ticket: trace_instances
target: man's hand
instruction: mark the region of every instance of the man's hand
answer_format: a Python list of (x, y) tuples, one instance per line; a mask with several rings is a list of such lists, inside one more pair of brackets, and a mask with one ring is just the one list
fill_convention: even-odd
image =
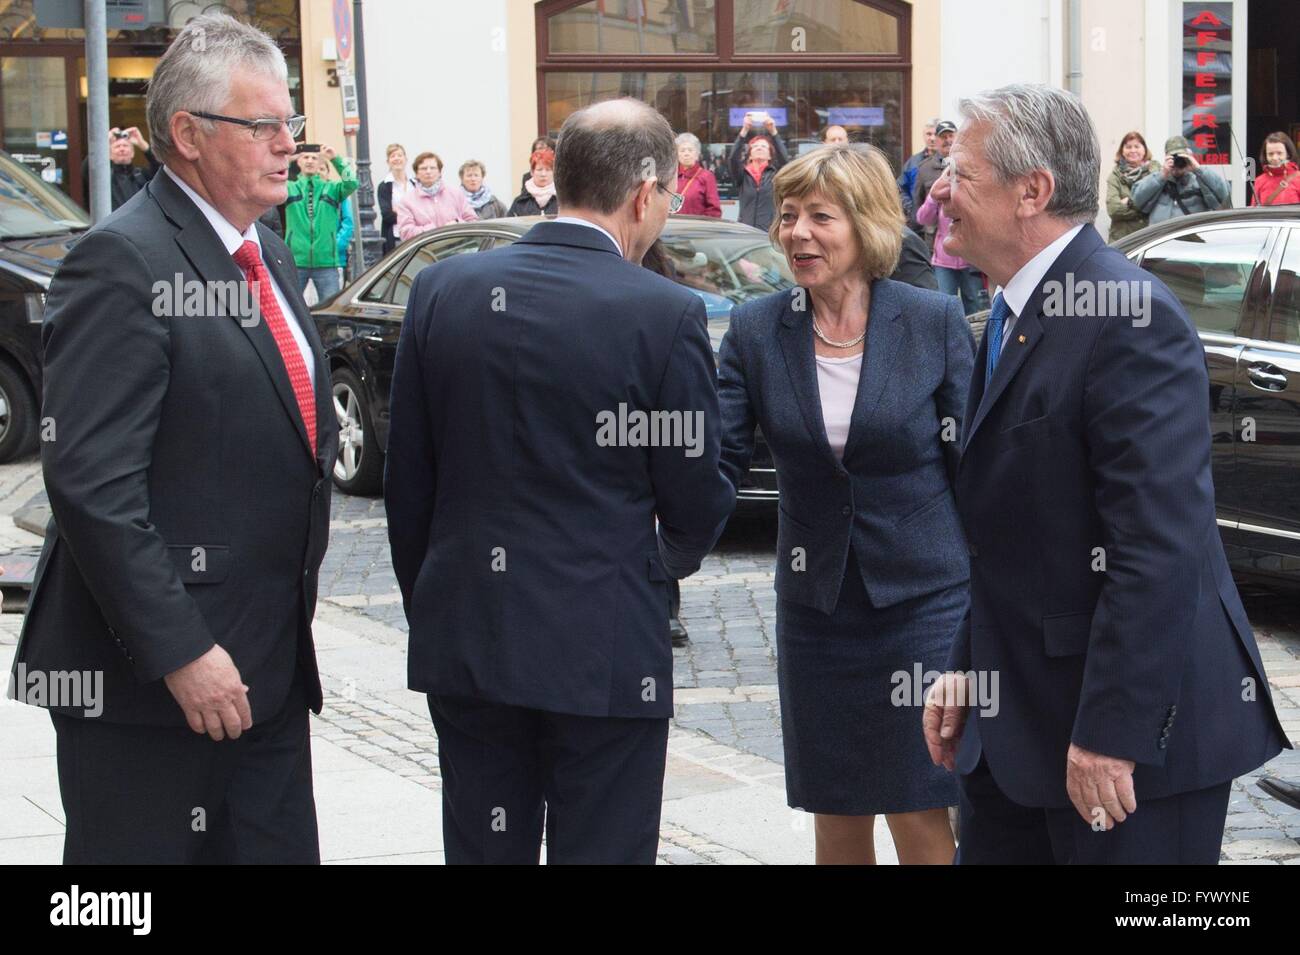
[(200, 734), (207, 733), (213, 740), (220, 741), (227, 736), (234, 740), (252, 726), (251, 711), (247, 697), (248, 690), (230, 656), (220, 645), (214, 645), (210, 650), (193, 661), (165, 676), (165, 683), (184, 713), (191, 729)]
[(1174, 155), (1166, 156), (1161, 168), (1161, 174), (1163, 178), (1168, 179), (1176, 174), (1174, 167)]
[(1095, 829), (1111, 830), (1116, 823), (1123, 822), (1137, 807), (1132, 775), (1135, 765), (1134, 761), (1109, 757), (1086, 750), (1072, 743), (1068, 749), (1066, 783), (1067, 793), (1080, 816)]
[(337, 153), (332, 146), (326, 145), (322, 145), (320, 155), (323, 161), (327, 163), (331, 162)]
[(968, 707), (973, 698), (973, 688), (966, 674), (949, 672), (942, 675), (931, 687), (927, 694), (923, 712), (923, 728), (926, 745), (933, 763), (944, 767), (950, 771), (954, 770), (956, 753), (968, 714)]
[(148, 151), (149, 146), (138, 127), (133, 126), (126, 130), (130, 142), (134, 146), (142, 151)]

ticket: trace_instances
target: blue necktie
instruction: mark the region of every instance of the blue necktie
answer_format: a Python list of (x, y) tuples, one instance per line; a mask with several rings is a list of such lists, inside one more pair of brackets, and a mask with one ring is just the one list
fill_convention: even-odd
[(986, 392), (990, 382), (1001, 352), (1005, 322), (1012, 312), (1007, 305), (1001, 292), (995, 294), (986, 328), (986, 336), (989, 345), (986, 363), (985, 388)]

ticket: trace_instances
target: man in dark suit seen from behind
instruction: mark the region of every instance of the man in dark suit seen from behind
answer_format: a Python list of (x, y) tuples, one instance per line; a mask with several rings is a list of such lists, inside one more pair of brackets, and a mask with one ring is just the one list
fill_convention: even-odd
[(420, 272), (413, 285), (395, 361), (384, 489), (392, 556), (410, 628), (409, 686), (426, 694), (439, 741), (444, 837), (448, 863), (537, 863), (545, 825), (548, 863), (653, 863), (656, 855), (674, 670), (667, 622), (668, 580), (692, 574), (717, 539), (734, 503), (734, 492), (719, 470), (720, 426), (714, 361), (700, 297), (639, 265), (676, 203), (674, 133), (663, 117), (646, 104), (624, 98), (571, 114), (561, 130), (555, 166), (560, 213), (506, 248), (441, 261)]

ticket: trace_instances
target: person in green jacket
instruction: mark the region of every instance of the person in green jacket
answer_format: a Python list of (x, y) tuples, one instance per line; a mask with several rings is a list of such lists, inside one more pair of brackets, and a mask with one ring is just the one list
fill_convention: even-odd
[(1113, 242), (1145, 227), (1148, 223), (1148, 216), (1133, 206), (1131, 195), (1132, 187), (1143, 178), (1158, 171), (1160, 166), (1152, 160), (1149, 149), (1142, 135), (1137, 131), (1130, 131), (1123, 138), (1116, 156), (1116, 164), (1107, 181), (1107, 195), (1106, 208), (1111, 221), (1107, 242)]
[[(318, 152), (301, 152), (295, 156), (300, 175), (288, 184), (288, 195), (285, 206), (286, 243), (294, 257), (299, 274), (300, 291), (304, 291), (309, 280), (315, 285), (318, 301), (324, 301), (339, 292), (340, 284), (337, 236), (340, 228), (342, 201), (357, 190), (359, 181), (344, 158), (336, 155), (333, 148), (327, 145)], [(331, 163), (340, 176), (339, 180), (327, 180), (321, 174), (325, 162)]]

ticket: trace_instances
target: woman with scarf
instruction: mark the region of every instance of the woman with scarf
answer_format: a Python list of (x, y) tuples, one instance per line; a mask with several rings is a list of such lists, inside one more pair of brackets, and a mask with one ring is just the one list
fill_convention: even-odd
[(1148, 225), (1148, 216), (1133, 206), (1131, 195), (1132, 188), (1143, 178), (1160, 170), (1159, 164), (1153, 161), (1148, 146), (1139, 131), (1130, 131), (1123, 138), (1116, 156), (1116, 164), (1107, 181), (1107, 197), (1106, 208), (1111, 221), (1107, 242), (1113, 242)]
[(403, 241), (450, 223), (477, 220), (478, 217), (461, 188), (446, 188), (442, 175), (443, 162), (434, 152), (425, 152), (418, 155), (414, 163), (417, 179), (414, 189), (409, 189), (397, 208), (397, 234)]
[(768, 115), (764, 120), (765, 133), (752, 134), (753, 113), (747, 113), (741, 131), (728, 156), (732, 179), (738, 189), (740, 202), (739, 221), (767, 232), (775, 217), (772, 195), (772, 182), (777, 172), (788, 160), (788, 153), (776, 131), (775, 121)]
[(1266, 136), (1263, 142), (1259, 159), (1259, 171), (1256, 176), (1250, 201), (1250, 205), (1281, 205), (1300, 204), (1300, 168), (1297, 164), (1296, 148), (1289, 136), (1282, 132), (1275, 132)]
[(459, 170), (460, 182), (470, 205), (474, 210), (480, 220), (505, 217), (505, 206), (493, 193), (490, 187), (485, 184), (486, 168), (482, 162), (471, 158), (463, 163)]
[(678, 163), (676, 192), (684, 198), (680, 214), (699, 215), (721, 218), (722, 214), (716, 180), (712, 172), (704, 168), (700, 162), (702, 147), (699, 139), (691, 133), (682, 133), (676, 137)]
[(383, 242), (383, 253), (386, 254), (396, 247), (398, 240), (395, 232), (396, 224), (396, 206), (415, 183), (407, 173), (406, 162), (406, 154), (403, 146), (395, 143), (386, 146), (386, 155), (389, 172), (379, 185), (377, 191), (380, 213)]
[(555, 152), (548, 148), (543, 148), (534, 152), (530, 158), (530, 176), (524, 183), (524, 187), (507, 212), (507, 216), (527, 216), (542, 215), (553, 216), (558, 214), (558, 202), (554, 181)]

